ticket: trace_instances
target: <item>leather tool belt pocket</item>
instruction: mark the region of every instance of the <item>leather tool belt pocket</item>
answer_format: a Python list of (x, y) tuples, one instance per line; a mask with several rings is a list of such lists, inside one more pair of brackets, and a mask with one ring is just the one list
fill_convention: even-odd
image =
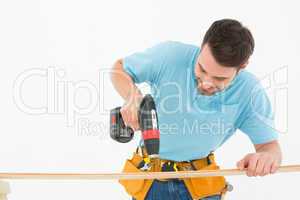
[[(209, 196), (216, 195), (224, 193), (226, 186), (226, 181), (224, 176), (216, 176), (212, 177), (208, 177), (190, 178), (183, 178), (183, 180), (189, 192), (193, 199), (201, 199)], [(207, 159), (201, 159), (185, 164), (180, 164), (178, 167), (182, 170), (218, 170), (219, 168), (214, 159), (214, 156), (215, 155), (211, 154), (207, 157), (209, 158), (209, 162), (207, 162)]]
[[(182, 178), (190, 194), (193, 199), (201, 199), (209, 196), (221, 194), (225, 194), (226, 190), (226, 181), (224, 176), (215, 176), (211, 177), (187, 178)], [(137, 200), (144, 200), (154, 180), (152, 179), (140, 179), (138, 180), (119, 180), (119, 183), (123, 185), (126, 191), (129, 195), (133, 197)], [(215, 163), (214, 154), (211, 153), (208, 157), (188, 162), (176, 162), (174, 171), (180, 171), (203, 170), (218, 170), (219, 166)], [(126, 160), (122, 172), (126, 173), (131, 172), (138, 172), (142, 173), (148, 170), (145, 167), (148, 158), (146, 154), (143, 153), (143, 156), (139, 155), (138, 151), (134, 152), (132, 158)], [(165, 171), (170, 171), (168, 170), (162, 170)]]
[[(146, 196), (148, 191), (152, 185), (153, 181), (152, 179), (141, 179), (137, 180), (119, 180), (119, 183), (123, 185), (126, 191), (129, 195), (133, 197), (137, 200), (144, 200)], [(144, 162), (144, 158), (141, 156), (136, 152), (135, 151), (131, 159), (127, 159), (123, 168), (122, 172), (126, 173), (130, 172), (139, 172), (143, 173), (144, 172), (143, 170), (139, 168), (139, 165)]]

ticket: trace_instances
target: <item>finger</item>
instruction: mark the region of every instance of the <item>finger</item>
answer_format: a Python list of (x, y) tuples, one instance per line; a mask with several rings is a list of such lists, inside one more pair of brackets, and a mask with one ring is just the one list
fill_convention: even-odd
[(133, 123), (137, 123), (138, 121), (138, 112), (134, 109), (130, 109), (128, 113), (130, 118), (130, 121)]
[(237, 167), (241, 170), (242, 170), (246, 169), (248, 164), (249, 158), (250, 158), (252, 154), (247, 154), (244, 158), (237, 163)]
[(238, 161), (236, 165), (239, 170), (244, 170), (245, 168), (245, 161), (243, 158), (242, 160)]
[(122, 116), (125, 126), (127, 126), (131, 124), (130, 116), (129, 118), (128, 112), (129, 111), (125, 110), (122, 112)]
[(273, 174), (278, 170), (279, 166), (280, 165), (276, 162), (273, 162), (271, 166), (271, 173)]
[(262, 176), (263, 174), (265, 163), (265, 162), (264, 158), (259, 158), (261, 159), (258, 159), (256, 168), (255, 172), (255, 176), (259, 176), (258, 175)]
[(136, 131), (138, 129), (139, 125), (138, 119), (136, 115), (132, 114), (131, 125), (132, 123), (132, 125), (135, 129)]
[(138, 123), (133, 123), (133, 127), (134, 131), (135, 131), (139, 130), (139, 126)]
[(125, 126), (127, 126), (132, 127), (133, 121), (132, 123), (132, 118), (130, 116), (130, 112), (129, 111), (125, 109), (126, 110), (122, 110), (121, 112), (122, 118), (124, 122)]
[(126, 113), (127, 122), (131, 124), (133, 123), (134, 119), (133, 115), (131, 111), (132, 110), (127, 110)]
[(263, 175), (261, 176), (264, 176), (271, 173), (271, 169), (272, 165), (273, 162), (271, 161), (267, 161), (265, 164), (263, 172)]
[(249, 160), (247, 170), (247, 175), (250, 176), (254, 176), (255, 174), (256, 166), (257, 168), (258, 157), (257, 155), (253, 155)]

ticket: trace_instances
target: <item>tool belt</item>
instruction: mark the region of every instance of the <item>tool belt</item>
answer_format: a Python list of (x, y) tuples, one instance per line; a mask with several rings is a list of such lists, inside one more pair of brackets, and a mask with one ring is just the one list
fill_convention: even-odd
[[(183, 180), (192, 198), (197, 200), (206, 197), (214, 195), (223, 194), (223, 196), (226, 191), (226, 182), (225, 177), (221, 176), (216, 176), (212, 177), (208, 177), (186, 178), (178, 178), (179, 180)], [(220, 167), (216, 164), (214, 154), (210, 153), (207, 157), (200, 159), (189, 161), (177, 162), (169, 160), (160, 159), (160, 171), (179, 171), (202, 170), (216, 170)], [(154, 179), (145, 179), (143, 180), (119, 180), (119, 183), (123, 185), (126, 191), (129, 195), (133, 197), (137, 200), (144, 200), (154, 180)], [(148, 165), (150, 161), (144, 148), (139, 148), (133, 153), (132, 159), (127, 159), (123, 168), (122, 172), (126, 173), (131, 172), (149, 172)], [(172, 179), (155, 179), (159, 181), (168, 181)]]

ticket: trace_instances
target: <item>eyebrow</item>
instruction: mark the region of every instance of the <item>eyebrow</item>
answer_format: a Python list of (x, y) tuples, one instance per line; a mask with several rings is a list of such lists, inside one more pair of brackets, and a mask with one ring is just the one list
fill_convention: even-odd
[[(228, 79), (229, 77), (215, 76), (213, 76), (213, 78), (220, 79)], [(207, 73), (204, 69), (202, 65), (198, 62), (198, 64), (200, 68), (203, 72)]]

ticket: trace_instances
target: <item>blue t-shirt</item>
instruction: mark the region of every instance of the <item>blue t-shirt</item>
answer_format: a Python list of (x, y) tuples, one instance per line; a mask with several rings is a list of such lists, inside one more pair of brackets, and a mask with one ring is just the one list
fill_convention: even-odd
[(194, 70), (197, 58), (201, 50), (198, 46), (174, 41), (165, 41), (143, 51), (134, 53), (124, 58), (123, 61), (124, 70), (130, 75), (135, 83), (147, 82), (151, 88), (151, 93), (154, 98), (156, 104), (160, 134), (160, 158), (178, 161), (185, 161), (204, 157), (219, 147), (239, 129), (249, 137), (253, 144), (265, 143), (277, 139), (278, 134), (274, 128), (274, 117), (270, 102), (266, 92), (256, 77), (246, 70), (241, 70), (228, 87), (224, 90), (209, 96), (202, 95), (197, 88), (197, 81), (195, 77)]

